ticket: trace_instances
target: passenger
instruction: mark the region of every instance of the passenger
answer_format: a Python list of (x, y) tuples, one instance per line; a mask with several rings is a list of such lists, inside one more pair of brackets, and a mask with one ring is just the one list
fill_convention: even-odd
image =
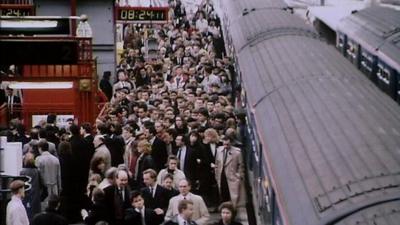
[(46, 140), (40, 140), (38, 146), (40, 154), (36, 159), (36, 166), (39, 170), (43, 183), (47, 189), (48, 195), (58, 195), (61, 188), (61, 172), (59, 159), (52, 155), (48, 151), (49, 146)]
[(34, 156), (32, 153), (28, 153), (25, 155), (24, 162), (24, 166), (20, 174), (21, 175), (29, 176), (31, 179), (31, 189), (26, 193), (24, 198), (23, 201), (26, 208), (27, 213), (30, 220), (31, 221), (35, 215), (41, 212), (41, 204), (42, 184), (39, 171), (35, 165), (35, 161)]
[(172, 175), (174, 181), (172, 187), (174, 188), (178, 188), (179, 186), (179, 181), (186, 178), (185, 174), (180, 170), (176, 167), (178, 167), (178, 159), (174, 155), (170, 155), (168, 158), (168, 167), (164, 169), (161, 170), (158, 174), (157, 179), (157, 183), (161, 186), (167, 174)]
[(236, 211), (235, 208), (232, 203), (228, 202), (223, 202), (219, 208), (219, 210), (221, 215), (221, 219), (214, 225), (243, 225), (239, 222), (236, 222), (235, 219), (236, 215)]
[(215, 178), (216, 178), (220, 193), (220, 200), (224, 202), (231, 201), (235, 207), (244, 203), (239, 201), (244, 197), (242, 193), (243, 188), (244, 166), (241, 151), (240, 149), (232, 146), (231, 143), (231, 139), (228, 137), (223, 137), (223, 146), (221, 146), (217, 149), (215, 171)]
[(173, 197), (179, 195), (179, 191), (175, 188), (173, 187), (174, 179), (172, 175), (170, 174), (166, 174), (163, 181), (162, 186), (168, 190), (169, 191), (169, 195), (168, 202), (169, 204), (169, 200)]
[(163, 221), (163, 212), (160, 208), (156, 209), (148, 208), (143, 197), (141, 193), (137, 191), (133, 191), (131, 195), (131, 205), (132, 207), (126, 210), (125, 215), (125, 224), (134, 225), (160, 225)]
[(128, 174), (123, 170), (118, 170), (115, 175), (115, 184), (108, 187), (104, 189), (105, 197), (105, 203), (107, 208), (107, 212), (110, 219), (110, 224), (120, 225), (124, 225), (124, 214), (126, 209), (129, 208), (130, 204), (129, 196), (130, 192), (128, 185)]
[(115, 172), (116, 173), (118, 168), (112, 167), (106, 171), (105, 176), (105, 177), (99, 185), (98, 188), (103, 190), (109, 186), (114, 185)]
[[(98, 173), (102, 176), (104, 177), (104, 172), (108, 170), (111, 166), (111, 155), (109, 150), (105, 144), (105, 137), (102, 135), (96, 135), (94, 138), (93, 143), (95, 148), (95, 152), (91, 160), (91, 172), (89, 173)], [(98, 165), (101, 165), (101, 163), (104, 163), (104, 168), (98, 168)]]
[(93, 191), (92, 197), (91, 199), (93, 204), (88, 212), (83, 211), (82, 215), (84, 220), (85, 224), (90, 225), (94, 225), (101, 221), (110, 222), (109, 214), (107, 211), (107, 207), (105, 204), (105, 196), (104, 192), (100, 189), (96, 187)]
[(179, 202), (183, 200), (189, 200), (193, 202), (193, 215), (192, 219), (197, 223), (195, 224), (203, 225), (207, 224), (208, 219), (209, 220), (210, 216), (208, 210), (202, 197), (197, 195), (193, 194), (190, 192), (191, 188), (190, 182), (184, 179), (179, 182), (179, 190), (180, 194), (170, 199), (169, 204), (169, 205), (165, 218), (165, 220), (172, 220), (174, 216), (177, 216), (182, 211), (179, 211)]
[(41, 213), (36, 215), (33, 219), (31, 225), (46, 225), (51, 224), (64, 225), (68, 225), (67, 221), (63, 216), (59, 214), (58, 210), (60, 206), (60, 200), (58, 196), (52, 195), (51, 194), (48, 201), (48, 205), (45, 211)]
[(24, 182), (20, 180), (16, 180), (12, 182), (11, 182), (9, 187), (11, 191), (12, 195), (11, 200), (7, 205), (6, 214), (6, 224), (9, 225), (29, 225), (29, 220), (24, 206), (21, 200), (25, 197), (25, 193)]
[(195, 225), (199, 224), (197, 222), (192, 220), (192, 218), (194, 214), (194, 203), (190, 200), (181, 200), (178, 205), (178, 210), (179, 214), (176, 215), (164, 224), (167, 225), (178, 225), (182, 224), (189, 225)]

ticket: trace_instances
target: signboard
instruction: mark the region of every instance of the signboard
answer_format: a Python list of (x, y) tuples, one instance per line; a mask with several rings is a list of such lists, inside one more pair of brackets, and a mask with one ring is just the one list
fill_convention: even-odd
[[(4, 174), (14, 176), (19, 176), (22, 169), (22, 143), (20, 142), (6, 142), (5, 145), (3, 144), (4, 148), (0, 159), (1, 163), (0, 163), (3, 168), (1, 168), (4, 173)], [(3, 143), (3, 139), (2, 142)]]
[(42, 18), (26, 17), (22, 18), (16, 17), (2, 17), (0, 25), (0, 35), (19, 35), (23, 36), (44, 35), (63, 35), (67, 36), (71, 34), (70, 19), (68, 18)]
[(55, 64), (76, 64), (78, 61), (78, 41), (73, 40), (69, 41), (63, 40), (64, 41), (46, 40), (39, 40), (19, 39), (4, 39), (0, 41), (0, 56), (2, 64), (36, 64), (40, 65)]
[(19, 17), (24, 16), (33, 16), (35, 15), (34, 10), (34, 6), (32, 5), (14, 5), (0, 4), (0, 16), (15, 16)]
[[(56, 120), (56, 125), (61, 128), (66, 127), (68, 123), (67, 122), (68, 119), (74, 119), (74, 115), (57, 115)], [(32, 115), (32, 127), (36, 126), (37, 125), (42, 121), (46, 121), (47, 119), (47, 115)]]
[(169, 8), (167, 7), (116, 7), (116, 20), (117, 22), (128, 23), (167, 23), (168, 21), (168, 14)]

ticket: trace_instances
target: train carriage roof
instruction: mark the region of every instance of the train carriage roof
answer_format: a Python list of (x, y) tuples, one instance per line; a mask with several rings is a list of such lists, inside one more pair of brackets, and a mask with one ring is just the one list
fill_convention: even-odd
[(338, 31), (346, 34), (350, 38), (354, 40), (370, 51), (371, 53), (378, 54), (391, 64), (391, 66), (397, 68), (398, 71), (400, 67), (400, 46), (399, 42), (400, 30), (400, 11), (391, 8), (375, 6), (358, 11), (343, 19), (339, 24)]
[(388, 39), (379, 49), (378, 54), (377, 52), (378, 57), (385, 61), (385, 62), (400, 73), (400, 29), (399, 32)]
[(362, 211), (356, 213), (350, 217), (346, 218), (335, 224), (336, 225), (366, 225), (370, 224), (383, 225), (395, 225), (399, 224), (400, 218), (400, 201), (396, 201), (394, 202), (390, 202), (375, 206)]
[(331, 47), (320, 41), (302, 36), (283, 36), (259, 42), (244, 49), (238, 57), (249, 102), (254, 110), (260, 138), (264, 140), (264, 146), (274, 182), (278, 191), (278, 197), (289, 218), (291, 225), (310, 225), (331, 223), (351, 212), (379, 201), (400, 197), (400, 121), (399, 106), (378, 89)]

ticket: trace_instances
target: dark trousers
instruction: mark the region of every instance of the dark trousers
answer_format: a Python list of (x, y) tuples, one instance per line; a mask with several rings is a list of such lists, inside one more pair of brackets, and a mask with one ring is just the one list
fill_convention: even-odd
[(226, 175), (224, 170), (222, 170), (221, 177), (220, 198), (221, 202), (231, 201), (230, 195), (229, 188)]

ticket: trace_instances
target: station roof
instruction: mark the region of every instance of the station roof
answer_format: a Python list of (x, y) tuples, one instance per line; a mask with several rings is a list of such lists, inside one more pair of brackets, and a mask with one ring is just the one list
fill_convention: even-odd
[(364, 4), (361, 3), (363, 2), (353, 2), (350, 4), (343, 5), (329, 6), (317, 6), (309, 7), (309, 14), (313, 17), (322, 21), (323, 22), (332, 29), (336, 31), (339, 24), (342, 19), (350, 15), (353, 11), (360, 10), (364, 8)]

